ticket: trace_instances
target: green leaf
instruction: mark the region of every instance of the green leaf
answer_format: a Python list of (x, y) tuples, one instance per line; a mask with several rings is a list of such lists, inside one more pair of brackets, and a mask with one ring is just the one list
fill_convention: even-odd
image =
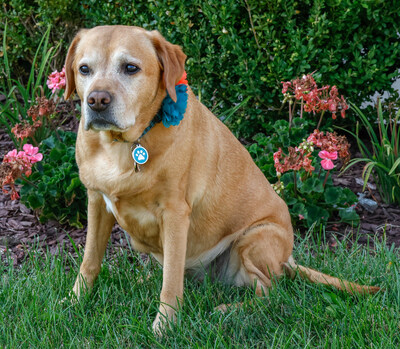
[(55, 142), (56, 138), (53, 136), (51, 136), (46, 139), (42, 141), (42, 144), (51, 149), (55, 147)]
[(33, 195), (29, 195), (28, 200), (27, 200), (30, 207), (31, 208), (35, 210), (43, 207), (45, 203), (43, 196), (42, 196), (39, 194), (31, 194)]
[(389, 175), (392, 175), (396, 169), (400, 164), (400, 156), (394, 163), (389, 172)]
[(358, 214), (356, 212), (354, 208), (355, 207), (347, 207), (349, 208), (340, 209), (339, 212), (339, 216), (341, 217), (341, 221), (347, 223), (355, 225), (358, 225), (360, 218)]
[(307, 213), (307, 222), (308, 226), (310, 226), (316, 222), (325, 222), (328, 220), (329, 216), (329, 212), (326, 210), (318, 206), (314, 205), (306, 205)]
[(68, 193), (72, 191), (76, 188), (81, 184), (81, 182), (79, 178), (80, 177), (76, 177), (72, 179), (70, 185), (67, 187), (65, 192)]
[(326, 203), (331, 205), (338, 204), (341, 200), (342, 195), (342, 191), (337, 187), (329, 187), (325, 189), (324, 196)]
[(292, 215), (293, 215), (298, 219), (301, 214), (306, 220), (308, 216), (308, 212), (304, 204), (299, 202), (292, 207), (291, 211)]
[(62, 158), (64, 154), (63, 150), (59, 145), (51, 150), (50, 155), (49, 155), (51, 160), (55, 162), (59, 162)]
[(301, 187), (299, 185), (300, 192), (307, 194), (310, 194), (314, 192), (316, 193), (320, 193), (324, 192), (323, 183), (324, 182), (320, 179), (316, 177), (311, 177), (307, 179), (306, 180)]
[(288, 206), (292, 206), (298, 202), (298, 200), (294, 197), (290, 196), (286, 198), (285, 196), (285, 201)]
[(342, 188), (342, 199), (341, 203), (345, 205), (351, 205), (357, 202), (358, 200), (358, 199), (357, 195), (353, 193), (350, 189), (346, 188)]

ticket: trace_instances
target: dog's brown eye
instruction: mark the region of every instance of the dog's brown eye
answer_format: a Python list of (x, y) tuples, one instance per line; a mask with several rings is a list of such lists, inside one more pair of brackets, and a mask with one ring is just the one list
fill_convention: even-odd
[(132, 64), (127, 64), (125, 68), (125, 72), (130, 75), (132, 75), (136, 73), (140, 70), (140, 68)]
[(80, 73), (83, 75), (88, 75), (90, 71), (88, 66), (86, 65), (82, 65), (79, 69)]

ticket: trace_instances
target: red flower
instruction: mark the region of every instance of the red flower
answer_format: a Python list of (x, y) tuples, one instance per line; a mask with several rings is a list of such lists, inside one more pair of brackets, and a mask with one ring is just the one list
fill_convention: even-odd
[(284, 82), (280, 82), (283, 84), (282, 93), (285, 94), (289, 91), (295, 99), (304, 101), (304, 111), (316, 113), (328, 110), (332, 113), (332, 117), (336, 119), (336, 114), (340, 109), (342, 117), (344, 117), (346, 112), (343, 112), (349, 108), (343, 96), (339, 98), (337, 86), (332, 86), (331, 90), (329, 85), (324, 86), (319, 89), (311, 74), (303, 76), (301, 79), (296, 79), (292, 81)]
[(21, 139), (22, 140), (29, 137), (32, 137), (36, 131), (42, 124), (43, 123), (39, 120), (35, 120), (33, 124), (28, 123), (30, 122), (24, 121), (14, 126), (11, 131), (15, 136), (17, 139)]
[(311, 164), (312, 162), (310, 158), (311, 152), (301, 147), (297, 148), (290, 147), (288, 148), (289, 154), (282, 159), (282, 152), (281, 148), (273, 155), (274, 161), (274, 165), (277, 172), (278, 178), (282, 174), (290, 170), (298, 171), (302, 168), (310, 174), (315, 168)]

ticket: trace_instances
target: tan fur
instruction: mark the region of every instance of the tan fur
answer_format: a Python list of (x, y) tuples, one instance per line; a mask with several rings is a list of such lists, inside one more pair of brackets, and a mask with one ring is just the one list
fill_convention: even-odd
[[(160, 299), (160, 309), (152, 327), (157, 331), (161, 328), (163, 317), (173, 319), (179, 301), (183, 295), (183, 282), (185, 269), (198, 276), (204, 275), (205, 270), (215, 264), (215, 275), (223, 281), (240, 286), (257, 284), (257, 294), (267, 293), (272, 277), (282, 275), (285, 268), (290, 272), (298, 268), (301, 275), (313, 281), (333, 285), (339, 289), (376, 292), (378, 288), (370, 288), (346, 282), (295, 264), (291, 257), (293, 246), (293, 231), (287, 206), (271, 187), (246, 150), (224, 125), (188, 90), (188, 107), (180, 126), (165, 128), (160, 122), (142, 138), (141, 143), (149, 152), (149, 161), (136, 173), (130, 147), (140, 136), (160, 108), (167, 89), (172, 98), (176, 99), (174, 86), (183, 74), (185, 57), (179, 46), (169, 44), (157, 31), (149, 32), (137, 27), (105, 26), (79, 32), (72, 43), (66, 59), (67, 98), (76, 90), (82, 101), (82, 114), (76, 146), (76, 157), (81, 179), (88, 191), (88, 231), (84, 258), (73, 290), (79, 298), (84, 287), (91, 288), (99, 272), (105, 249), (115, 220), (130, 236), (134, 247), (140, 251), (153, 254), (163, 266), (163, 281)], [(116, 120), (116, 126), (104, 127), (90, 126), (88, 121), (93, 115), (87, 103), (87, 96), (93, 91), (107, 91), (113, 97), (108, 116)], [(128, 63), (136, 64), (142, 70), (133, 76), (125, 75), (123, 67)], [(78, 68), (84, 64), (92, 70), (88, 76), (81, 75)]]

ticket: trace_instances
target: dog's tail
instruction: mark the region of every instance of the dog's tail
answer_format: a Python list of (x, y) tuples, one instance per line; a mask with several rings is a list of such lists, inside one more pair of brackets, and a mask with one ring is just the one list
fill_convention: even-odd
[(288, 262), (283, 264), (284, 269), (291, 278), (295, 277), (297, 271), (302, 279), (307, 279), (313, 283), (318, 283), (332, 286), (340, 290), (346, 291), (351, 294), (373, 294), (378, 292), (381, 288), (374, 286), (365, 286), (361, 285), (334, 277), (320, 272), (313, 269), (302, 266), (296, 264), (292, 256), (290, 256)]

